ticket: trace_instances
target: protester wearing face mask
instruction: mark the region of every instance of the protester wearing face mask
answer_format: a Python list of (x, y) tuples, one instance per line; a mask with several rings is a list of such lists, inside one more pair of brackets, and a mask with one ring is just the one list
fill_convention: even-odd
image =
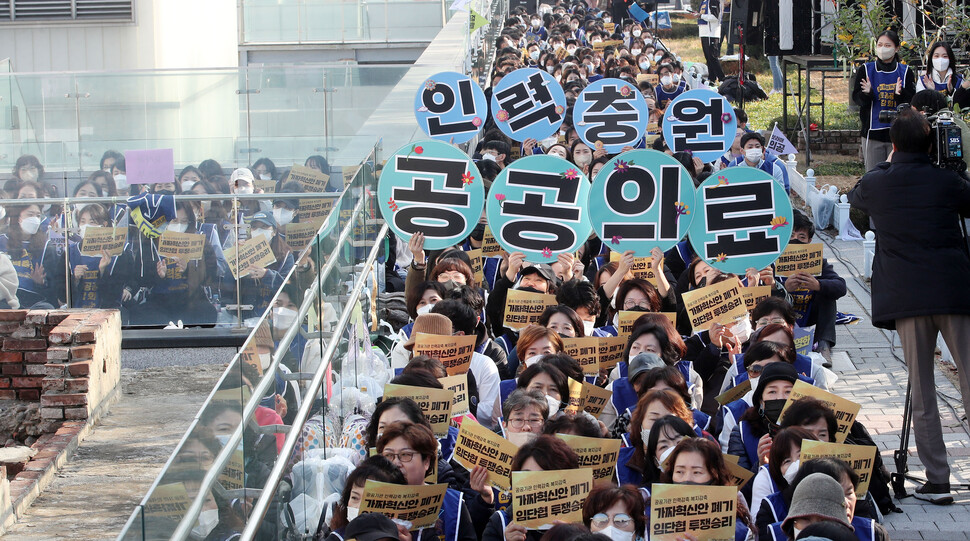
[[(589, 172), (590, 165), (594, 157), (594, 151), (587, 145), (578, 139), (571, 144), (570, 154), (574, 164), (581, 169), (585, 175)], [(601, 149), (595, 152), (604, 153)]]
[(165, 182), (163, 183), (156, 183), (151, 185), (152, 193), (159, 195), (181, 195), (182, 193), (181, 185), (174, 182)]
[[(230, 177), (230, 185), (234, 194), (243, 195), (247, 195), (263, 193), (262, 189), (256, 189), (254, 176), (248, 168), (239, 168), (234, 170)], [(245, 234), (246, 226), (246, 221), (245, 217), (251, 216), (262, 209), (262, 202), (251, 200), (249, 201), (239, 201), (234, 214), (234, 220), (239, 226), (238, 242), (243, 242), (248, 238)], [(236, 240), (231, 234), (224, 248), (229, 248)], [(266, 200), (266, 207), (270, 206), (270, 202)]]
[(786, 489), (797, 474), (800, 466), (800, 450), (803, 441), (816, 439), (812, 433), (802, 428), (796, 427), (782, 428), (773, 439), (772, 445), (769, 451), (767, 464), (761, 466), (751, 484), (751, 512), (753, 516), (757, 517), (762, 505), (776, 506), (778, 495), (767, 500), (770, 496)]
[(637, 460), (632, 460), (639, 448), (634, 447), (622, 448), (617, 463), (617, 470), (620, 481), (624, 483), (628, 482), (649, 489), (653, 483), (659, 482), (663, 471), (663, 465), (672, 452), (677, 443), (686, 438), (696, 437), (696, 433), (688, 423), (676, 416), (670, 415), (661, 418), (654, 422), (649, 433), (648, 440), (645, 440), (645, 448), (641, 450), (642, 457)]
[(618, 487), (610, 483), (603, 483), (595, 486), (588, 495), (583, 506), (583, 521), (592, 533), (603, 535), (614, 541), (639, 541), (645, 539), (646, 520), (644, 514), (644, 506), (643, 499), (636, 487), (629, 485), (625, 485)]
[(752, 399), (752, 405), (742, 416), (739, 423), (731, 432), (728, 445), (728, 453), (739, 457), (738, 465), (754, 472), (766, 461), (773, 437), (779, 427), (779, 416), (798, 375), (793, 365), (775, 362), (765, 367), (759, 378)]
[[(299, 208), (299, 199), (291, 198), (277, 199), (273, 201), (273, 207), (272, 214), (274, 219), (281, 228), (285, 228), (289, 224), (299, 222), (298, 212)], [(296, 183), (286, 183), (283, 187), (290, 185)]]
[(240, 295), (244, 304), (252, 304), (254, 307), (250, 314), (261, 314), (268, 306), (269, 302), (282, 284), (285, 277), (294, 264), (294, 258), (292, 250), (279, 234), (279, 227), (272, 215), (266, 212), (257, 212), (253, 217), (250, 224), (251, 230), (250, 234), (254, 238), (263, 237), (268, 243), (275, 258), (274, 262), (265, 267), (250, 266), (246, 271), (247, 275), (240, 278)]
[(504, 317), (507, 298), (509, 289), (514, 289), (551, 294), (555, 293), (560, 281), (552, 267), (547, 264), (525, 264), (525, 255), (521, 252), (514, 252), (508, 256), (507, 268), (496, 281), (487, 299), (486, 312), (487, 324), (491, 326), (493, 336), (501, 336), (505, 334), (504, 325)]
[(900, 104), (909, 103), (916, 92), (916, 73), (900, 60), (898, 53), (900, 42), (898, 35), (893, 30), (886, 30), (877, 36), (874, 60), (866, 63), (857, 70), (855, 77), (855, 84), (852, 94), (853, 101), (860, 106), (860, 119), (866, 170), (872, 170), (877, 164), (886, 161), (892, 148), (889, 132), (889, 123), (878, 121), (880, 111), (895, 111)]
[(44, 173), (44, 167), (34, 155), (21, 155), (16, 162), (13, 171), (13, 177), (21, 181), (28, 182), (35, 182), (39, 181)]
[(520, 331), (514, 346), (508, 355), (509, 369), (512, 374), (516, 374), (537, 362), (542, 356), (561, 352), (563, 348), (563, 343), (559, 333), (543, 325), (531, 325)]
[(659, 77), (659, 84), (654, 88), (657, 100), (657, 108), (661, 111), (665, 111), (670, 102), (680, 95), (687, 91), (686, 82), (682, 80), (680, 74), (676, 73), (671, 64), (664, 63), (659, 65), (657, 69), (657, 73)]
[(523, 370), (516, 381), (518, 389), (525, 389), (529, 391), (537, 391), (544, 395), (549, 406), (548, 419), (554, 418), (562, 411), (569, 399), (569, 378), (555, 366), (540, 360)]
[[(667, 467), (661, 477), (661, 482), (688, 485), (733, 486), (733, 478), (729, 471), (724, 458), (716, 444), (704, 438), (686, 438), (678, 443), (667, 460)], [(743, 495), (739, 491), (736, 509), (735, 534), (735, 541), (743, 541), (754, 526), (754, 521), (749, 511)]]
[(9, 205), (5, 208), (8, 215), (8, 229), (6, 234), (0, 235), (0, 252), (6, 253), (17, 272), (18, 280), (17, 298), (21, 308), (53, 309), (61, 304), (61, 299), (65, 299), (64, 265), (63, 256), (50, 241), (47, 231), (40, 230), (43, 216), (40, 206), (31, 204), (23, 206)]
[(504, 402), (502, 408), (503, 415), (502, 430), (508, 440), (520, 447), (535, 440), (543, 431), (543, 427), (549, 415), (549, 404), (544, 394), (536, 390), (515, 389)]
[(264, 157), (257, 160), (251, 168), (255, 178), (264, 181), (269, 181), (276, 180), (278, 177), (277, 169), (274, 163), (269, 159)]
[(582, 322), (574, 310), (564, 305), (548, 306), (539, 319), (539, 325), (546, 327), (554, 331), (564, 338), (581, 338), (585, 336)]
[(122, 283), (119, 277), (113, 276), (118, 256), (111, 256), (104, 249), (100, 255), (86, 255), (79, 252), (85, 230), (90, 227), (106, 227), (110, 225), (103, 207), (97, 204), (89, 204), (79, 210), (77, 224), (80, 231), (76, 241), (69, 244), (69, 261), (73, 280), (72, 301), (73, 308), (119, 308)]
[(770, 175), (785, 189), (786, 193), (790, 193), (790, 185), (787, 167), (784, 162), (771, 152), (766, 150), (766, 142), (764, 136), (756, 132), (750, 132), (741, 136), (739, 142), (743, 155), (730, 163), (727, 167), (740, 166), (746, 166), (760, 169)]
[(966, 79), (957, 71), (956, 58), (950, 45), (945, 42), (935, 42), (927, 50), (926, 69), (917, 81), (916, 92), (926, 89), (936, 90), (948, 96), (953, 96), (953, 103), (963, 108), (970, 106), (970, 79)]
[(407, 484), (404, 474), (388, 460), (379, 454), (367, 458), (351, 471), (347, 477), (340, 500), (336, 505), (329, 523), (329, 535), (326, 530), (328, 526), (325, 522), (327, 513), (322, 513), (321, 520), (315, 538), (327, 541), (344, 541), (347, 524), (358, 517), (365, 484), (370, 480), (385, 483), (403, 485)]

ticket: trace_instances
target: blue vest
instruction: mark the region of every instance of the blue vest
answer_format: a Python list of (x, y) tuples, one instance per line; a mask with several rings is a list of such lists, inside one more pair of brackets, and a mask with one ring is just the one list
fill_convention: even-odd
[[(937, 83), (934, 79), (933, 83), (934, 89), (946, 95), (950, 94), (947, 83)], [(963, 78), (961, 74), (953, 72), (953, 85), (954, 89), (958, 88), (963, 82)]]
[(779, 522), (784, 520), (788, 514), (788, 506), (781, 491), (777, 491), (765, 497), (762, 503), (762, 509), (766, 506), (771, 511), (774, 521)]
[(658, 107), (662, 108), (667, 106), (670, 102), (687, 90), (686, 81), (682, 79), (679, 83), (676, 88), (669, 92), (665, 90), (662, 85), (658, 84), (655, 88), (655, 92), (656, 94)]
[(620, 485), (625, 484), (632, 484), (639, 487), (643, 481), (642, 474), (626, 465), (631, 459), (635, 450), (635, 447), (621, 447), (619, 451), (616, 468), (617, 475)]
[[(854, 529), (854, 533), (859, 541), (875, 541), (875, 531), (872, 519), (858, 517), (854, 517), (851, 524)], [(771, 539), (778, 541), (787, 541), (788, 537), (781, 528), (782, 521), (770, 524)]]
[(739, 423), (741, 439), (751, 464), (757, 465), (759, 462), (757, 449), (760, 437), (756, 437), (751, 430), (750, 423), (747, 421), (740, 421)]
[(633, 410), (636, 406), (639, 398), (632, 385), (626, 377), (621, 377), (613, 382), (613, 393), (611, 399), (618, 415), (624, 412), (628, 409)]
[(502, 258), (500, 257), (485, 257), (483, 260), (483, 275), (489, 291), (493, 290), (499, 274)]
[(876, 66), (876, 62), (867, 62), (865, 67), (868, 78), (872, 86), (871, 92), (873, 100), (870, 115), (870, 131), (888, 129), (890, 125), (879, 121), (878, 115), (881, 110), (894, 110), (898, 107), (900, 96), (895, 94), (897, 80), (902, 80), (904, 85), (907, 79), (908, 67), (900, 62), (896, 62), (896, 68), (889, 72), (879, 71)]
[(460, 511), (463, 504), (463, 493), (454, 489), (448, 488), (446, 492), (438, 518), (435, 525), (435, 529), (439, 539), (447, 541), (457, 541), (461, 515)]
[[(69, 260), (72, 280), (77, 284), (72, 291), (72, 304), (74, 308), (98, 308), (102, 305), (98, 289), (98, 282), (101, 276), (99, 267), (101, 256), (89, 256), (80, 254), (78, 243), (71, 243), (69, 250)], [(80, 265), (85, 265), (87, 269), (80, 280), (74, 279), (74, 269)]]
[(509, 395), (516, 389), (517, 385), (517, 379), (501, 380), (500, 383), (500, 390), (501, 400), (502, 404), (504, 404)]

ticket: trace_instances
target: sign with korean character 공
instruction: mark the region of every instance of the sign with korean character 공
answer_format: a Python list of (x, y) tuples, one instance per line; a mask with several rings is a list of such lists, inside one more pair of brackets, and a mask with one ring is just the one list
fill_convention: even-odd
[(713, 90), (705, 89), (695, 89), (684, 93), (673, 100), (666, 108), (663, 126), (663, 137), (669, 148), (676, 153), (688, 151), (705, 162), (712, 162), (730, 150), (736, 135), (737, 125), (733, 107), (726, 98)]
[(486, 213), (491, 232), (506, 252), (524, 252), (527, 261), (535, 263), (555, 263), (559, 254), (576, 252), (588, 238), (591, 230), (587, 207), (590, 185), (584, 174), (571, 163), (554, 156), (537, 155), (523, 158), (509, 165), (497, 176), (490, 189)]
[(429, 140), (406, 145), (397, 150), (390, 158), (382, 171), (378, 185), (379, 206), (382, 215), (391, 230), (405, 243), (418, 231), (425, 235), (424, 250), (442, 249), (461, 242), (470, 235), (480, 218), (484, 203), (484, 188), (480, 173), (472, 161), (457, 148), (447, 143)]
[(708, 264), (723, 272), (743, 276), (748, 268), (763, 269), (775, 262), (788, 245), (791, 236), (793, 215), (791, 202), (783, 187), (770, 175), (762, 170), (749, 167), (733, 167), (713, 174), (704, 181), (697, 190), (694, 216), (691, 222), (688, 238), (696, 254)]
[(542, 140), (557, 132), (565, 117), (566, 99), (562, 88), (557, 80), (546, 71), (533, 68), (522, 68), (505, 75), (494, 89), (491, 100), (491, 109), (496, 124), (505, 135), (516, 141), (524, 141), (528, 139)]
[(419, 126), (431, 139), (458, 144), (467, 142), (481, 130), (488, 115), (488, 104), (484, 92), (469, 76), (454, 72), (440, 72), (426, 79), (415, 95), (415, 115)]
[(606, 78), (591, 83), (579, 94), (573, 109), (573, 123), (581, 140), (591, 148), (602, 149), (611, 154), (620, 153), (624, 147), (637, 145), (645, 132), (649, 118), (649, 111), (644, 97), (636, 86), (620, 79)]

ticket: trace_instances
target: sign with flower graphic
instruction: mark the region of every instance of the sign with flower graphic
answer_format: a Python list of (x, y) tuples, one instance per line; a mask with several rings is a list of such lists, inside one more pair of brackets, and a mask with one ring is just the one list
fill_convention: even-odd
[(542, 140), (556, 133), (563, 121), (566, 104), (565, 94), (559, 82), (550, 74), (543, 70), (532, 68), (522, 68), (505, 75), (494, 89), (491, 99), (491, 110), (499, 128), (505, 135), (516, 141), (522, 142), (528, 139)]
[(684, 93), (673, 100), (667, 107), (663, 124), (663, 137), (669, 148), (675, 152), (688, 151), (705, 162), (712, 162), (730, 150), (736, 134), (737, 120), (733, 114), (733, 107), (726, 98), (713, 90), (705, 89), (695, 89)]
[(456, 72), (440, 72), (427, 79), (417, 91), (414, 104), (415, 114), (419, 127), (432, 139), (459, 144), (469, 141), (481, 130), (488, 115), (488, 103), (483, 91), (470, 77)]
[(581, 140), (591, 148), (603, 149), (612, 154), (621, 152), (624, 147), (637, 145), (645, 133), (649, 117), (648, 107), (641, 93), (634, 85), (619, 79), (608, 78), (595, 81), (585, 88), (577, 98), (573, 111), (573, 123)]

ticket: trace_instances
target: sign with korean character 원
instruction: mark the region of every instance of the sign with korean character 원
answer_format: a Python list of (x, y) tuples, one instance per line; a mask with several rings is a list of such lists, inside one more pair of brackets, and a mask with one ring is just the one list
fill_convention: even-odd
[(668, 147), (675, 152), (689, 151), (704, 162), (712, 162), (730, 150), (736, 134), (737, 124), (733, 108), (728, 100), (713, 90), (703, 89), (695, 89), (684, 93), (673, 100), (667, 107), (663, 124), (663, 137)]
[(744, 275), (747, 268), (764, 269), (772, 264), (787, 247), (792, 231), (793, 212), (790, 200), (782, 186), (770, 175), (759, 169), (748, 167), (732, 167), (711, 175), (697, 190), (695, 201), (695, 215), (689, 228), (689, 241), (696, 253), (709, 264), (723, 272)]
[(470, 235), (480, 218), (484, 205), (484, 189), (478, 169), (464, 153), (452, 145), (436, 141), (422, 141), (401, 147), (388, 160), (381, 174), (378, 185), (378, 194), (381, 213), (392, 231), (405, 242), (418, 232), (425, 234), (425, 249), (442, 249), (461, 242)]
[(632, 249), (637, 257), (651, 257), (651, 250), (655, 247), (666, 250), (676, 245), (687, 233), (691, 222), (695, 193), (693, 181), (682, 164), (669, 155), (653, 150), (634, 150), (623, 153), (606, 163), (594, 179), (591, 187), (588, 206), (591, 224), (597, 236), (612, 249), (620, 253)]
[(488, 113), (488, 105), (484, 92), (470, 77), (456, 72), (441, 72), (427, 79), (417, 92), (415, 98), (415, 115), (419, 126), (431, 139), (459, 144), (469, 141), (481, 130)]
[(573, 109), (573, 123), (581, 140), (592, 149), (605, 149), (606, 153), (615, 154), (621, 152), (624, 147), (637, 145), (645, 133), (649, 118), (648, 107), (641, 93), (634, 85), (618, 79), (609, 78), (596, 81), (587, 86), (578, 96)]
[(515, 70), (504, 76), (494, 90), (491, 99), (491, 110), (496, 124), (502, 132), (513, 140), (522, 142), (528, 139), (542, 140), (557, 132), (565, 117), (566, 99), (562, 88), (553, 76), (545, 71), (533, 68), (525, 68)]
[(586, 207), (590, 186), (584, 174), (571, 163), (554, 156), (537, 155), (519, 159), (506, 168), (497, 176), (490, 189), (486, 210), (488, 223), (497, 242), (508, 252), (524, 252), (527, 261), (537, 263), (555, 263), (559, 254), (576, 252), (589, 236), (591, 228)]

